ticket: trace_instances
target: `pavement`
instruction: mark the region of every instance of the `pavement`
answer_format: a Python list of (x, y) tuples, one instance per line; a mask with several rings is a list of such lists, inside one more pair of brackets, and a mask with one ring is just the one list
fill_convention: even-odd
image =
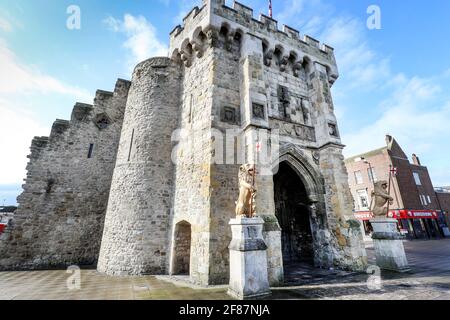
[[(450, 239), (443, 240), (415, 241), (405, 241), (404, 247), (412, 271), (405, 273), (381, 272), (379, 276), (345, 271), (316, 269), (306, 264), (300, 264), (289, 269), (291, 275), (286, 278), (285, 286), (272, 289), (272, 299), (333, 300), (450, 300)], [(0, 300), (227, 300), (231, 298), (226, 294), (227, 286), (199, 287), (189, 283), (187, 277), (155, 276), (129, 277), (112, 277), (97, 273), (95, 270), (52, 270), (50, 271), (0, 272)], [(366, 243), (369, 262), (374, 266), (374, 253), (371, 243)]]

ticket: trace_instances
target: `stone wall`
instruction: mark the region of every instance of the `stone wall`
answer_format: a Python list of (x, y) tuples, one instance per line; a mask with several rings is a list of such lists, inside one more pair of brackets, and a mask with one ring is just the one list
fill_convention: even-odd
[[(212, 165), (211, 172), (211, 213), (210, 228), (211, 232), (209, 253), (210, 257), (210, 284), (217, 284), (227, 283), (229, 279), (229, 251), (228, 246), (231, 240), (231, 230), (229, 225), (230, 219), (235, 218), (235, 206), (239, 193), (239, 185), (238, 178), (239, 166), (235, 160), (238, 150), (233, 150), (227, 146), (235, 146), (235, 141), (227, 143), (227, 138), (232, 139), (232, 134), (226, 130), (240, 129), (241, 120), (240, 91), (240, 82), (238, 81), (240, 72), (240, 61), (241, 39), (232, 37), (226, 32), (230, 30), (219, 30), (218, 40), (214, 48), (215, 66), (213, 80), (213, 97), (212, 112), (214, 121), (212, 127), (220, 133), (215, 142), (215, 161)], [(226, 111), (232, 111), (234, 115), (234, 120), (223, 116)]]
[(181, 74), (179, 65), (166, 58), (153, 58), (136, 65), (128, 98), (108, 206), (98, 266), (98, 271), (113, 275), (146, 274), (162, 274), (167, 272), (169, 222), (171, 215), (174, 185), (174, 166), (171, 160), (172, 145), (171, 138), (173, 132), (177, 127), (179, 116)]
[(57, 120), (53, 125), (50, 137), (37, 137), (32, 141), (30, 160), (27, 166), (28, 171), (23, 193), (18, 198), (19, 206), (8, 235), (0, 244), (0, 269), (35, 269), (65, 266), (75, 264), (95, 264), (97, 261), (109, 192), (127, 97), (130, 82), (118, 79), (114, 92), (97, 91), (93, 106), (77, 103), (74, 107), (70, 121)]
[[(174, 212), (171, 229), (172, 233), (169, 242), (174, 236), (175, 226), (181, 221), (186, 221), (192, 225), (190, 269), (191, 280), (198, 284), (207, 285), (210, 281), (209, 277), (211, 265), (210, 260), (210, 239), (211, 235), (210, 224), (211, 214), (210, 210), (211, 188), (211, 164), (213, 156), (213, 139), (211, 130), (213, 93), (214, 88), (212, 83), (217, 64), (215, 57), (213, 45), (216, 40), (211, 34), (207, 39), (200, 36), (202, 56), (192, 55), (191, 67), (183, 67), (182, 105), (181, 110), (182, 118), (179, 124), (181, 131), (177, 138), (177, 147), (175, 152), (176, 160), (176, 179), (175, 197), (173, 206)], [(174, 271), (173, 260), (170, 271)], [(172, 255), (174, 254), (173, 243), (172, 244)]]

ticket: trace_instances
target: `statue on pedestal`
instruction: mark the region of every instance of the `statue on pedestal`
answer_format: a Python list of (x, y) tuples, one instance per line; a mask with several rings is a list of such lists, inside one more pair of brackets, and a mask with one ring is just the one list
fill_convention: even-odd
[(372, 197), (374, 205), (372, 211), (375, 217), (378, 218), (382, 217), (386, 217), (388, 213), (388, 208), (384, 206), (389, 202), (389, 204), (393, 204), (393, 198), (389, 194), (387, 190), (388, 188), (388, 181), (379, 181), (375, 183), (374, 190), (372, 193)]
[(254, 218), (256, 209), (255, 202), (256, 195), (255, 180), (256, 170), (255, 165), (245, 164), (240, 167), (239, 174), (239, 198), (236, 204), (236, 216), (239, 217)]

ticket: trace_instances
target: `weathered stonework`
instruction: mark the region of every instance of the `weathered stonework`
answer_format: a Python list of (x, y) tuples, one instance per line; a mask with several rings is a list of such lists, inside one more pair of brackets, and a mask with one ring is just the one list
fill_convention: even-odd
[[(93, 106), (79, 103), (74, 106), (71, 121), (55, 120), (50, 137), (37, 137), (33, 140), (27, 168), (28, 172), (23, 193), (18, 197), (19, 207), (14, 216), (14, 220), (0, 243), (0, 269), (39, 269), (77, 264), (93, 264), (97, 261), (111, 181), (116, 159), (116, 152), (119, 140), (130, 81), (118, 80), (114, 92), (98, 91)], [(109, 124), (99, 128), (98, 121), (106, 116), (109, 120)]]
[(158, 274), (166, 272), (167, 249), (166, 240), (169, 227), (169, 221), (172, 199), (174, 167), (170, 159), (172, 149), (171, 134), (176, 128), (178, 120), (180, 67), (167, 58), (153, 58), (139, 64), (134, 70), (132, 83), (128, 97), (123, 126), (111, 188), (98, 266), (99, 271), (111, 274)]
[[(267, 247), (268, 280), (273, 287), (283, 282), (287, 248), (291, 243), (302, 249), (292, 255), (300, 259), (305, 248), (311, 251), (312, 263), (319, 267), (364, 270), (367, 260), (358, 223), (348, 220), (352, 212), (352, 198), (349, 191), (340, 138), (330, 88), (339, 75), (332, 49), (307, 36), (300, 38), (298, 31), (286, 26), (280, 31), (275, 20), (263, 15), (256, 21), (251, 9), (236, 2), (232, 9), (222, 0), (204, 0), (202, 8), (194, 8), (171, 33), (169, 58), (151, 58), (135, 67), (130, 89), (113, 96), (100, 92), (93, 110), (88, 106), (76, 106), (71, 122), (56, 122), (50, 138), (34, 139), (32, 151), (32, 161), (24, 194), (21, 198), (16, 231), (1, 248), (8, 258), (0, 260), (3, 266), (26, 268), (72, 263), (96, 263), (106, 205), (107, 209), (98, 263), (98, 271), (114, 275), (165, 274), (190, 274), (191, 281), (201, 285), (224, 284), (229, 281), (229, 246), (231, 235), (228, 223), (235, 215), (235, 203), (239, 194), (238, 172), (241, 164), (257, 162), (262, 158), (256, 147), (271, 153), (262, 173), (255, 180), (257, 191), (256, 214), (264, 220), (263, 237)], [(115, 135), (109, 139), (100, 161), (92, 169), (84, 164), (88, 155), (96, 155), (96, 143), (83, 136), (95, 131), (95, 139), (101, 139), (114, 128)], [(297, 223), (300, 230), (282, 230), (280, 220), (287, 218)], [(291, 170), (294, 186), (286, 187), (282, 170)], [(72, 137), (82, 135), (83, 160), (77, 158), (78, 143)], [(109, 102), (121, 96), (120, 108), (108, 108)], [(13, 254), (13, 248), (23, 245), (23, 253)], [(82, 130), (73, 130), (74, 123), (86, 124)], [(53, 237), (36, 233), (43, 228)], [(93, 180), (100, 185), (93, 194)], [(289, 192), (289, 188), (302, 190), (297, 194)], [(79, 166), (71, 167), (71, 161), (80, 161)], [(298, 235), (300, 239), (286, 240)], [(308, 247), (301, 241), (309, 241)]]

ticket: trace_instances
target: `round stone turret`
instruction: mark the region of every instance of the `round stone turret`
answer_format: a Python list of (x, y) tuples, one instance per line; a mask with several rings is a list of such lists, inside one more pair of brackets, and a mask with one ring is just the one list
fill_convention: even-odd
[(178, 123), (181, 72), (179, 66), (167, 58), (153, 58), (139, 64), (135, 69), (128, 98), (118, 154), (110, 194), (102, 242), (98, 264), (98, 270), (108, 274), (121, 275), (160, 274), (166, 272), (168, 243), (169, 219), (172, 202), (174, 166), (171, 160), (172, 147), (171, 136)]

